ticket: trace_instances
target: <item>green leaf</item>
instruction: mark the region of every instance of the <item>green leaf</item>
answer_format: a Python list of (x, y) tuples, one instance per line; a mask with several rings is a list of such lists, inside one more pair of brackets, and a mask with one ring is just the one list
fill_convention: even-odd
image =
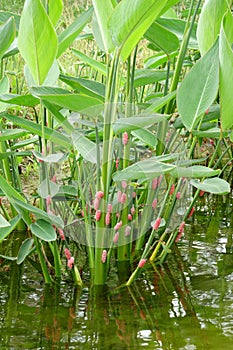
[[(166, 80), (167, 76), (167, 72), (165, 71), (160, 70), (144, 69), (137, 69), (135, 73), (134, 83), (134, 87), (145, 86), (143, 85), (153, 84), (157, 82), (162, 80)], [(174, 73), (170, 72), (169, 76), (170, 76)]]
[(102, 101), (92, 97), (84, 95), (78, 94), (72, 94), (68, 91), (65, 91), (64, 89), (44, 87), (32, 87), (31, 90), (32, 93), (44, 100), (64, 108), (78, 112), (84, 112), (90, 108), (100, 106), (102, 109)]
[[(9, 81), (7, 76), (5, 76), (1, 79), (0, 84), (0, 95), (5, 94), (9, 92)], [(6, 103), (0, 102), (0, 113), (4, 111), (8, 108), (8, 105)]]
[(0, 229), (3, 228), (11, 226), (10, 225), (10, 224), (0, 213)]
[(55, 59), (57, 52), (57, 37), (53, 26), (40, 0), (26, 0), (21, 17), (18, 38), (18, 46), (21, 54), (29, 68), (34, 80), (38, 85), (42, 85)]
[(39, 99), (29, 94), (27, 95), (8, 94), (1, 94), (0, 97), (0, 101), (5, 103), (22, 106), (34, 107), (39, 104)]
[(233, 37), (233, 16), (229, 10), (223, 19), (220, 33), (219, 48), (220, 72), (220, 99), (221, 121), (222, 130), (226, 130), (232, 127), (233, 123), (233, 105), (232, 92), (233, 70), (233, 53), (232, 49)]
[[(165, 63), (167, 63), (168, 59), (169, 58), (170, 60), (174, 58), (178, 55), (178, 51), (174, 52), (169, 55), (169, 57), (167, 55), (160, 51), (154, 55), (149, 57), (144, 60), (144, 66), (146, 69), (151, 68), (156, 68), (164, 64)], [(150, 47), (150, 44), (147, 46)]]
[(69, 134), (74, 130), (73, 126), (71, 125), (67, 119), (58, 109), (59, 107), (56, 106), (52, 104), (47, 101), (43, 101), (43, 105), (49, 110), (54, 117), (54, 118), (59, 125)]
[(168, 10), (177, 3), (180, 1), (178, 0), (169, 0), (165, 2), (164, 1), (164, 6), (159, 15), (160, 16), (168, 17), (166, 15), (167, 12), (168, 14)]
[(152, 159), (147, 159), (136, 163), (128, 167), (121, 171), (116, 172), (113, 176), (114, 181), (134, 180), (143, 179), (152, 179), (165, 173), (171, 172), (174, 168), (175, 166), (170, 164), (166, 164), (162, 162), (157, 161), (151, 158)]
[(10, 46), (5, 52), (2, 58), (7, 58), (12, 56), (18, 53), (19, 52), (18, 47), (18, 38), (15, 38), (11, 45)]
[(42, 160), (47, 163), (58, 163), (64, 161), (67, 157), (67, 155), (61, 152), (56, 153), (47, 155), (48, 156), (43, 156), (42, 154), (37, 151), (33, 151), (34, 156), (38, 159), (41, 160)]
[(176, 91), (174, 91), (169, 94), (160, 98), (157, 98), (155, 102), (154, 102), (146, 109), (145, 109), (144, 113), (146, 113), (146, 114), (151, 112), (155, 112), (159, 110), (169, 102), (176, 97)]
[(118, 48), (119, 46), (122, 59), (125, 61), (128, 57), (138, 42), (161, 12), (167, 4), (168, 0), (122, 0), (115, 8), (109, 22), (109, 26), (113, 41)]
[(1, 227), (0, 230), (0, 242), (4, 240), (16, 227), (19, 221), (21, 220), (20, 216), (17, 216), (15, 217), (9, 221), (10, 226), (5, 227)]
[(30, 204), (17, 199), (15, 199), (15, 203), (17, 208), (19, 209), (20, 208), (26, 211), (35, 215), (36, 217), (36, 219), (42, 219), (42, 220), (55, 225), (62, 228), (64, 227), (64, 223), (60, 216), (53, 214), (52, 213), (48, 214), (44, 211)]
[(184, 125), (189, 131), (193, 130), (193, 129), (200, 119), (203, 113), (208, 109), (215, 99), (217, 94), (218, 89), (219, 75), (219, 60), (218, 55), (219, 51), (218, 40), (213, 47), (197, 62), (191, 70), (185, 77), (178, 91), (177, 96), (177, 100), (178, 110), (181, 116)]
[(155, 22), (154, 22), (147, 31), (144, 36), (151, 43), (157, 47), (157, 51), (161, 51), (161, 50), (167, 54), (169, 54), (175, 51), (179, 48), (180, 43), (178, 37), (170, 31), (166, 29), (166, 28)]
[[(56, 85), (56, 83), (59, 77), (60, 71), (59, 66), (57, 60), (54, 60), (54, 61), (42, 85), (45, 86), (51, 86)], [(36, 83), (33, 78), (27, 65), (25, 65), (24, 72), (25, 77), (27, 84), (27, 85), (29, 88), (36, 85)]]
[(22, 263), (31, 252), (32, 250), (33, 242), (34, 244), (34, 239), (32, 238), (28, 238), (24, 240), (21, 245), (17, 256), (17, 263), (18, 265)]
[(217, 177), (218, 178), (213, 178), (207, 179), (202, 182), (200, 182), (196, 180), (191, 180), (190, 183), (191, 185), (200, 190), (214, 194), (220, 194), (218, 195), (226, 194), (230, 192), (230, 186), (228, 182), (223, 179), (221, 179)]
[[(108, 53), (112, 51), (113, 51), (114, 47), (109, 29), (108, 24), (109, 19), (113, 11), (113, 5), (111, 1), (112, 0), (105, 0), (103, 3), (103, 0), (94, 0), (92, 1), (95, 13), (96, 21), (97, 26), (93, 26), (93, 32), (98, 45), (99, 45), (101, 49)], [(98, 29), (97, 32), (99, 35), (96, 34), (96, 28), (98, 25)], [(97, 39), (100, 37), (100, 40)]]
[(25, 202), (25, 198), (15, 189), (12, 187), (2, 175), (0, 175), (0, 188), (1, 190), (9, 200), (10, 202), (14, 202), (14, 199), (17, 199), (21, 201)]
[(71, 136), (72, 136), (73, 145), (75, 146), (75, 147), (80, 153), (84, 159), (91, 162), (95, 164), (97, 163), (97, 153), (96, 144), (88, 139), (84, 135), (77, 131), (74, 131)]
[(60, 17), (62, 13), (63, 8), (63, 4), (62, 0), (49, 0), (48, 3), (48, 13), (51, 20), (54, 26), (56, 26), (57, 23), (60, 18)]
[(142, 128), (146, 126), (152, 125), (161, 121), (166, 120), (165, 116), (161, 114), (152, 113), (150, 114), (145, 114), (137, 115), (133, 117), (123, 118), (121, 118), (115, 121), (112, 126), (113, 130), (116, 134), (121, 133), (125, 131), (130, 131)]
[[(46, 180), (45, 178), (39, 185), (38, 190), (38, 194), (40, 197), (45, 199), (46, 198), (50, 195), (52, 197), (54, 197), (59, 191), (59, 185), (58, 185), (52, 181)], [(48, 187), (49, 184), (49, 189)]]
[(71, 77), (71, 76), (60, 75), (60, 80), (64, 82), (75, 90), (80, 93), (82, 93), (100, 100), (100, 101), (104, 101), (105, 95), (105, 85), (96, 81), (80, 78)]
[(13, 257), (7, 256), (0, 254), (0, 257), (7, 260), (13, 261), (17, 260), (17, 257)]
[(28, 134), (29, 133), (25, 130), (21, 129), (8, 129), (10, 130), (5, 130), (0, 133), (0, 142), (7, 141), (7, 140), (11, 140), (19, 138)]
[(193, 165), (195, 166), (188, 167), (184, 167), (176, 166), (174, 170), (171, 173), (172, 176), (180, 178), (182, 177), (193, 178), (212, 177), (220, 174), (221, 172), (221, 170), (217, 169), (215, 170), (204, 166), (198, 165)]
[(66, 49), (70, 46), (80, 33), (89, 21), (92, 15), (93, 9), (91, 8), (85, 12), (77, 19), (66, 28), (58, 37), (58, 47), (57, 58), (61, 56), (61, 54), (65, 52)]
[(71, 143), (69, 138), (53, 129), (47, 128), (49, 127), (44, 127), (44, 134), (42, 131), (42, 126), (38, 124), (27, 119), (22, 118), (17, 116), (8, 114), (4, 114), (4, 116), (14, 124), (31, 132), (32, 133), (41, 137), (45, 137), (46, 140), (50, 140), (56, 144), (64, 147), (68, 150), (71, 146)]
[[(159, 18), (159, 19), (155, 21), (164, 27), (177, 36), (180, 41), (184, 40), (183, 39), (186, 26), (186, 21), (184, 20), (169, 18)], [(194, 25), (192, 29), (191, 36), (189, 40), (188, 47), (194, 49), (198, 49), (198, 45), (196, 37), (196, 32), (197, 26), (195, 22)]]
[(15, 35), (15, 22), (13, 17), (10, 17), (4, 24), (0, 26), (0, 59), (2, 58), (6, 51), (10, 46), (14, 39)]
[[(16, 150), (17, 151), (13, 153), (15, 154), (13, 155), (18, 156), (16, 155), (21, 154), (21, 152), (18, 152), (18, 149), (25, 147), (29, 145), (34, 145), (32, 144), (38, 143), (38, 136), (33, 136), (33, 138), (30, 134), (30, 138), (27, 138), (17, 142), (12, 145), (11, 144), (11, 149), (14, 150)], [(31, 155), (31, 151), (26, 151), (28, 154), (26, 155), (26, 154), (25, 151), (22, 151), (25, 155), (26, 156), (32, 156)]]
[(212, 47), (216, 40), (220, 32), (220, 29), (223, 16), (227, 10), (229, 6), (227, 0), (205, 0), (198, 22), (197, 31), (197, 38), (200, 51), (203, 56), (211, 47)]
[(158, 142), (156, 135), (151, 132), (151, 131), (144, 128), (137, 130), (131, 132), (133, 136), (140, 140), (143, 144), (148, 146), (152, 148), (152, 149), (156, 149), (155, 148)]
[(94, 69), (98, 72), (105, 76), (107, 75), (107, 68), (105, 64), (98, 61), (86, 55), (80, 51), (75, 49), (72, 49), (72, 51), (80, 60)]
[(48, 242), (53, 241), (55, 241), (57, 236), (56, 233), (56, 232), (51, 224), (46, 221), (40, 219), (30, 225), (30, 229), (33, 234), (40, 239)]
[(9, 11), (1, 11), (0, 9), (0, 24), (5, 24), (5, 22), (7, 22), (10, 18), (14, 18), (15, 23), (16, 27), (16, 31), (18, 31), (20, 20), (20, 15), (17, 14)]
[(16, 205), (16, 200), (20, 201), (24, 203), (26, 200), (17, 190), (12, 187), (2, 175), (0, 175), (0, 188), (1, 190), (8, 199), (9, 201), (14, 207), (21, 216), (26, 224), (29, 225), (31, 221), (30, 217), (29, 216), (29, 212), (26, 210), (24, 210), (18, 211), (18, 209)]
[(211, 138), (215, 138), (226, 137), (228, 136), (228, 132), (222, 132), (220, 128), (216, 127), (205, 130), (193, 130), (193, 135), (198, 137)]

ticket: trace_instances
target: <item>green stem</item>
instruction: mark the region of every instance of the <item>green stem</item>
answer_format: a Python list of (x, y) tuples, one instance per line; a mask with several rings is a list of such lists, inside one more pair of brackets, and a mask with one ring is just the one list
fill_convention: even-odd
[(45, 281), (47, 284), (52, 282), (52, 279), (48, 271), (48, 270), (44, 257), (41, 246), (42, 246), (42, 244), (36, 236), (34, 239), (34, 241), (38, 255), (39, 259), (43, 274)]
[[(194, 7), (195, 0), (192, 0), (186, 25), (183, 38), (180, 49), (174, 73), (173, 78), (170, 89), (170, 93), (176, 90), (178, 85), (180, 76), (182, 69), (184, 60), (192, 30), (194, 25), (196, 16), (200, 5), (202, 0), (199, 0), (194, 13), (191, 23), (190, 22), (191, 15)], [(158, 144), (156, 150), (156, 154), (160, 156), (163, 152), (165, 147), (165, 139), (167, 132), (168, 127), (168, 123), (165, 119), (165, 121), (161, 121), (158, 125), (158, 133), (157, 131), (158, 139)], [(171, 100), (168, 104), (165, 110), (165, 114), (172, 114), (174, 107), (174, 100)]]
[(56, 278), (60, 279), (61, 277), (61, 263), (60, 256), (57, 243), (56, 241), (54, 242), (49, 242), (49, 245), (53, 255), (54, 260), (55, 274)]

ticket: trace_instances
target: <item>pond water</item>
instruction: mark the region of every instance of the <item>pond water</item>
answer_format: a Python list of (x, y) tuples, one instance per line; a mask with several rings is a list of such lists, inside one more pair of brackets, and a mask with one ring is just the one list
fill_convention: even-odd
[(233, 199), (231, 195), (224, 197), (205, 197), (200, 199), (195, 215), (186, 228), (185, 234), (163, 267), (149, 266), (131, 288), (116, 288), (114, 276), (108, 290), (94, 290), (89, 287), (87, 275), (85, 288), (81, 289), (64, 283), (53, 288), (44, 286), (41, 277), (28, 267), (13, 265), (8, 269), (0, 269), (0, 350), (37, 349), (117, 349), (197, 350), (207, 350), (233, 349), (233, 214)]

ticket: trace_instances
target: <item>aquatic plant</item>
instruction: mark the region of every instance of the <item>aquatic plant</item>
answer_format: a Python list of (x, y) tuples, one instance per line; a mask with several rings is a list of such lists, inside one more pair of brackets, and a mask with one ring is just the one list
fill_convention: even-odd
[[(57, 25), (62, 12), (62, 1), (26, 0), (18, 28), (18, 17), (3, 13), (9, 17), (0, 28), (0, 36), (4, 44), (0, 51), (2, 79), (0, 83), (1, 119), (1, 162), (0, 187), (3, 195), (10, 202), (10, 208), (2, 202), (0, 241), (6, 239), (14, 229), (28, 229), (28, 236), (22, 243), (17, 256), (1, 255), (5, 258), (15, 259), (20, 264), (27, 258), (37, 269), (42, 271), (46, 283), (62, 278), (66, 271), (77, 285), (82, 283), (78, 267), (81, 246), (86, 252), (94, 285), (105, 285), (113, 258), (117, 262), (120, 279), (130, 285), (147, 262), (163, 263), (173, 245), (183, 234), (185, 223), (193, 213), (197, 197), (204, 192), (222, 194), (231, 191), (228, 182), (221, 177), (231, 161), (232, 117), (230, 113), (229, 88), (232, 66), (230, 62), (232, 58), (230, 25), (232, 20), (229, 1), (222, 7), (222, 21), (210, 15), (212, 6), (217, 6), (216, 1), (207, 1), (201, 12), (196, 39), (196, 18), (201, 1), (195, 6), (193, 0), (186, 21), (178, 19), (171, 9), (178, 0), (138, 0), (106, 1), (92, 0), (93, 6), (61, 32)], [(71, 52), (84, 67), (90, 67), (88, 76), (82, 74), (82, 69), (77, 76), (69, 76), (63, 66), (62, 56), (89, 23), (92, 18), (92, 31), (90, 35), (98, 49), (99, 59), (95, 59), (74, 48)], [(39, 171), (39, 185), (32, 201), (23, 194), (23, 186), (18, 168), (18, 159), (29, 156), (37, 163)], [(17, 94), (9, 93), (9, 82), (4, 65), (10, 57), (14, 57), (18, 52), (24, 61), (24, 77), (27, 85)], [(208, 157), (195, 158), (196, 147), (202, 138), (211, 138), (216, 146)], [(156, 54), (146, 59), (146, 68), (139, 68), (138, 58), (141, 38), (146, 42)], [(215, 37), (205, 38), (206, 16), (217, 29)], [(196, 56), (192, 58), (190, 72), (185, 68), (186, 58), (195, 49)], [(202, 57), (195, 63), (198, 52), (198, 44)], [(193, 197), (191, 191), (191, 186), (197, 189)]]

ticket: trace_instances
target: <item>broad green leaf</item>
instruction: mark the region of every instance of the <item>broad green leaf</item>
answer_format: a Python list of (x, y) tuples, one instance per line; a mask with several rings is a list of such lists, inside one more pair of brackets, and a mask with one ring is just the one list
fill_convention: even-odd
[(151, 104), (152, 105), (145, 109), (144, 113), (146, 114), (151, 112), (155, 112), (159, 110), (163, 107), (169, 102), (176, 97), (176, 91), (174, 91), (169, 94), (160, 98), (157, 98), (157, 100)]
[(183, 177), (193, 178), (212, 177), (220, 174), (221, 170), (217, 169), (215, 170), (204, 166), (198, 165), (193, 165), (195, 166), (188, 167), (184, 167), (176, 166), (172, 172), (171, 173), (172, 176), (180, 178)]
[(58, 163), (64, 161), (67, 157), (67, 155), (61, 152), (56, 153), (47, 155), (48, 156), (43, 156), (42, 154), (37, 151), (33, 151), (34, 156), (38, 159), (41, 160), (46, 163)]
[[(158, 52), (158, 53), (145, 59), (144, 61), (144, 65), (146, 69), (151, 68), (156, 68), (162, 65), (168, 61), (168, 56), (165, 54), (161, 52)], [(169, 57), (170, 60), (174, 58), (178, 55), (178, 51), (177, 51), (170, 54)], [(150, 48), (150, 45), (148, 45), (148, 48)]]
[(121, 56), (124, 62), (128, 57), (138, 42), (161, 12), (165, 7), (168, 1), (166, 0), (122, 0), (115, 8), (109, 22), (109, 26), (113, 41), (118, 48), (120, 48)]
[(152, 148), (152, 149), (156, 149), (155, 148), (158, 142), (156, 135), (151, 132), (151, 131), (144, 128), (143, 128), (131, 132), (134, 137), (135, 137), (142, 142), (143, 142), (143, 144), (148, 146)]
[(166, 164), (162, 162), (156, 161), (153, 159), (147, 159), (133, 164), (121, 171), (116, 172), (113, 176), (114, 181), (134, 180), (143, 179), (152, 179), (165, 173), (171, 172), (175, 167), (175, 166), (170, 164)]
[(78, 190), (76, 186), (68, 185), (63, 185), (65, 186), (60, 186), (59, 190), (53, 198), (55, 200), (72, 200), (77, 199), (77, 198), (79, 194)]
[(12, 56), (18, 53), (19, 52), (18, 47), (18, 39), (17, 36), (9, 47), (5, 52), (2, 58), (7, 58)]
[(26, 0), (21, 17), (18, 38), (18, 46), (21, 54), (29, 68), (34, 80), (38, 85), (42, 85), (55, 59), (57, 52), (57, 37), (53, 26), (40, 0)]
[(14, 152), (14, 155), (17, 156), (31, 156), (31, 151), (26, 151), (18, 152), (18, 150), (23, 147), (23, 148), (29, 145), (34, 145), (32, 144), (38, 143), (38, 136), (29, 137), (31, 138), (24, 139), (21, 141), (14, 143), (11, 147), (12, 150), (16, 150), (17, 152)]
[[(214, 127), (213, 122), (218, 122), (218, 121), (220, 118), (220, 107), (218, 104), (214, 104), (208, 109), (208, 113), (205, 115), (204, 120), (205, 123), (212, 122), (212, 127)], [(173, 125), (177, 129), (185, 127), (180, 116), (178, 117), (177, 117)], [(204, 123), (202, 123), (200, 127), (200, 129), (201, 131)], [(195, 131), (194, 129), (193, 131)]]
[(229, 10), (223, 19), (220, 33), (219, 48), (220, 72), (220, 95), (221, 125), (223, 130), (227, 130), (227, 129), (232, 127), (233, 123), (233, 104), (232, 93), (233, 71), (233, 53), (232, 49), (233, 37), (233, 16)]
[(147, 31), (144, 36), (150, 42), (157, 47), (157, 51), (162, 51), (169, 55), (171, 53), (175, 51), (179, 48), (180, 43), (178, 37), (170, 31), (166, 29), (166, 28), (155, 22), (154, 22)]
[(99, 99), (100, 101), (104, 101), (105, 95), (105, 85), (96, 81), (80, 78), (71, 77), (71, 76), (60, 75), (59, 79), (64, 82), (75, 90), (80, 93), (82, 93), (95, 98)]
[(217, 41), (213, 47), (197, 62), (183, 80), (177, 94), (177, 102), (178, 110), (181, 116), (184, 126), (191, 132), (200, 119), (203, 113), (208, 109), (215, 99), (218, 91), (219, 73), (219, 46)]
[(56, 106), (46, 101), (43, 101), (43, 105), (49, 110), (54, 117), (54, 118), (58, 124), (58, 125), (62, 126), (63, 129), (69, 134), (74, 130), (73, 126), (69, 123), (66, 117), (60, 112)]
[[(9, 92), (9, 81), (7, 76), (4, 76), (0, 82), (0, 95), (5, 94)], [(4, 111), (8, 108), (8, 105), (6, 103), (0, 102), (0, 113)]]
[(5, 227), (1, 227), (0, 230), (0, 242), (4, 240), (16, 227), (19, 221), (21, 220), (20, 216), (17, 216), (15, 217), (9, 221), (10, 226)]
[(6, 22), (11, 18), (14, 18), (15, 23), (16, 27), (16, 31), (18, 31), (19, 27), (20, 19), (20, 15), (17, 14), (12, 12), (6, 11), (1, 11), (0, 9), (0, 25), (4, 24)]
[(0, 94), (8, 93), (9, 89), (9, 81), (7, 77), (8, 76), (5, 76), (1, 79), (0, 84)]
[(89, 21), (92, 15), (93, 10), (94, 9), (90, 8), (66, 28), (58, 37), (58, 46), (57, 59), (63, 53), (64, 53), (66, 49), (70, 46), (80, 33)]
[(51, 20), (54, 26), (56, 26), (57, 23), (60, 18), (60, 17), (62, 13), (63, 8), (63, 4), (62, 0), (49, 0), (48, 3), (48, 13)]
[(46, 221), (40, 219), (30, 225), (30, 229), (33, 234), (40, 239), (48, 242), (53, 241), (55, 241), (57, 236), (56, 233), (56, 232), (51, 224)]
[[(45, 80), (42, 85), (45, 86), (52, 86), (56, 85), (58, 79), (60, 74), (60, 71), (59, 66), (57, 60), (55, 60), (52, 65), (47, 75)], [(36, 86), (36, 83), (33, 78), (27, 65), (25, 65), (24, 69), (24, 73), (28, 88), (29, 87)]]
[[(185, 29), (186, 25), (186, 21), (184, 20), (169, 18), (160, 18), (155, 21), (164, 27), (177, 36), (180, 41), (184, 40), (183, 39)], [(189, 48), (198, 49), (198, 45), (196, 37), (196, 33), (197, 27), (196, 23), (194, 23), (188, 45)]]
[[(111, 0), (94, 0), (92, 1), (95, 13), (96, 20), (95, 23), (98, 27), (98, 31), (96, 32), (100, 35), (96, 35), (95, 30), (95, 26), (93, 26), (93, 32), (98, 45), (99, 45), (101, 49), (108, 53), (114, 50), (114, 46), (109, 29), (108, 24), (109, 19), (112, 13), (114, 8), (112, 3)], [(100, 37), (100, 40), (97, 39)]]
[(71, 147), (71, 143), (69, 138), (53, 129), (47, 128), (49, 127), (44, 127), (44, 134), (43, 134), (41, 125), (27, 119), (22, 118), (14, 115), (7, 114), (3, 115), (14, 124), (31, 132), (32, 133), (41, 137), (45, 137), (46, 140), (50, 140), (56, 144), (65, 147), (65, 149), (69, 149)]
[(0, 59), (2, 58), (8, 48), (9, 48), (15, 37), (15, 23), (14, 18), (10, 17), (4, 24), (0, 26)]
[(166, 13), (168, 13), (168, 10), (177, 3), (180, 1), (178, 0), (169, 0), (165, 2), (165, 0), (164, 3), (165, 3), (164, 6), (159, 15), (159, 17), (162, 16), (166, 17)]
[(98, 61), (86, 55), (80, 51), (75, 49), (72, 49), (72, 51), (80, 60), (94, 69), (98, 72), (105, 76), (107, 75), (107, 68), (105, 64)]
[(228, 136), (228, 132), (222, 132), (222, 130), (221, 129), (217, 127), (215, 127), (205, 130), (193, 130), (193, 135), (198, 137), (209, 138), (215, 138), (226, 137)]
[(10, 104), (21, 106), (35, 107), (35, 106), (39, 104), (39, 99), (29, 94), (27, 95), (8, 94), (1, 94), (0, 97), (0, 101), (5, 103)]
[[(52, 181), (47, 180), (45, 179), (39, 184), (38, 191), (38, 195), (42, 198), (47, 198), (49, 196), (54, 197), (59, 191), (59, 185), (58, 185)], [(49, 184), (49, 188), (48, 186)]]
[(21, 245), (17, 256), (17, 264), (21, 264), (31, 252), (32, 251), (32, 247), (34, 242), (34, 239), (32, 238), (28, 238), (24, 240)]
[(212, 47), (216, 40), (220, 32), (220, 29), (223, 16), (227, 10), (229, 6), (227, 0), (205, 0), (198, 22), (197, 31), (197, 38), (200, 51), (203, 56), (211, 47)]
[(97, 153), (96, 144), (88, 139), (84, 135), (77, 131), (74, 131), (72, 134), (72, 140), (73, 144), (85, 160), (89, 161), (96, 164), (97, 162)]
[(73, 94), (68, 91), (59, 88), (39, 87), (32, 87), (31, 90), (32, 93), (39, 97), (43, 100), (48, 101), (48, 102), (59, 106), (71, 110), (78, 112), (83, 112), (88, 109), (92, 107), (102, 106), (102, 101), (99, 100), (95, 98), (84, 95), (78, 94)]
[(11, 226), (10, 225), (10, 224), (0, 213), (0, 229), (3, 228)]
[[(153, 84), (157, 82), (162, 80), (166, 80), (167, 76), (167, 72), (162, 70), (142, 69), (137, 69), (135, 73), (134, 83), (134, 87), (145, 86), (143, 85)], [(174, 73), (170, 72), (169, 76), (170, 76)]]
[(8, 140), (12, 140), (18, 138), (19, 138), (28, 134), (29, 133), (25, 130), (21, 129), (6, 129), (0, 133), (0, 142), (6, 141)]
[(0, 188), (1, 190), (4, 194), (9, 200), (10, 202), (14, 202), (14, 199), (17, 199), (21, 201), (25, 202), (25, 198), (15, 189), (12, 187), (2, 175), (0, 175)]
[(64, 223), (61, 217), (51, 213), (49, 214), (46, 212), (28, 203), (24, 202), (21, 200), (15, 199), (15, 203), (17, 207), (27, 211), (27, 212), (31, 213), (35, 215), (36, 219), (42, 219), (42, 220), (55, 225), (62, 228), (64, 227)]
[(1, 190), (8, 199), (9, 201), (14, 207), (21, 216), (25, 223), (28, 225), (30, 224), (31, 220), (29, 216), (29, 212), (26, 210), (22, 210), (18, 211), (18, 209), (16, 205), (16, 200), (20, 201), (24, 203), (26, 200), (23, 195), (22, 195), (14, 188), (8, 182), (1, 174), (0, 177), (0, 188)]
[(221, 179), (217, 177), (218, 178), (211, 178), (207, 179), (202, 182), (200, 182), (196, 180), (191, 180), (190, 183), (191, 185), (200, 190), (211, 193), (216, 194), (226, 194), (230, 192), (230, 186), (228, 182), (223, 179)]
[(133, 117), (123, 118), (121, 118), (115, 121), (112, 126), (113, 130), (116, 134), (121, 133), (125, 131), (130, 131), (142, 128), (146, 126), (149, 126), (164, 120), (166, 120), (165, 116), (160, 114), (152, 113), (151, 114), (147, 114), (137, 115)]

